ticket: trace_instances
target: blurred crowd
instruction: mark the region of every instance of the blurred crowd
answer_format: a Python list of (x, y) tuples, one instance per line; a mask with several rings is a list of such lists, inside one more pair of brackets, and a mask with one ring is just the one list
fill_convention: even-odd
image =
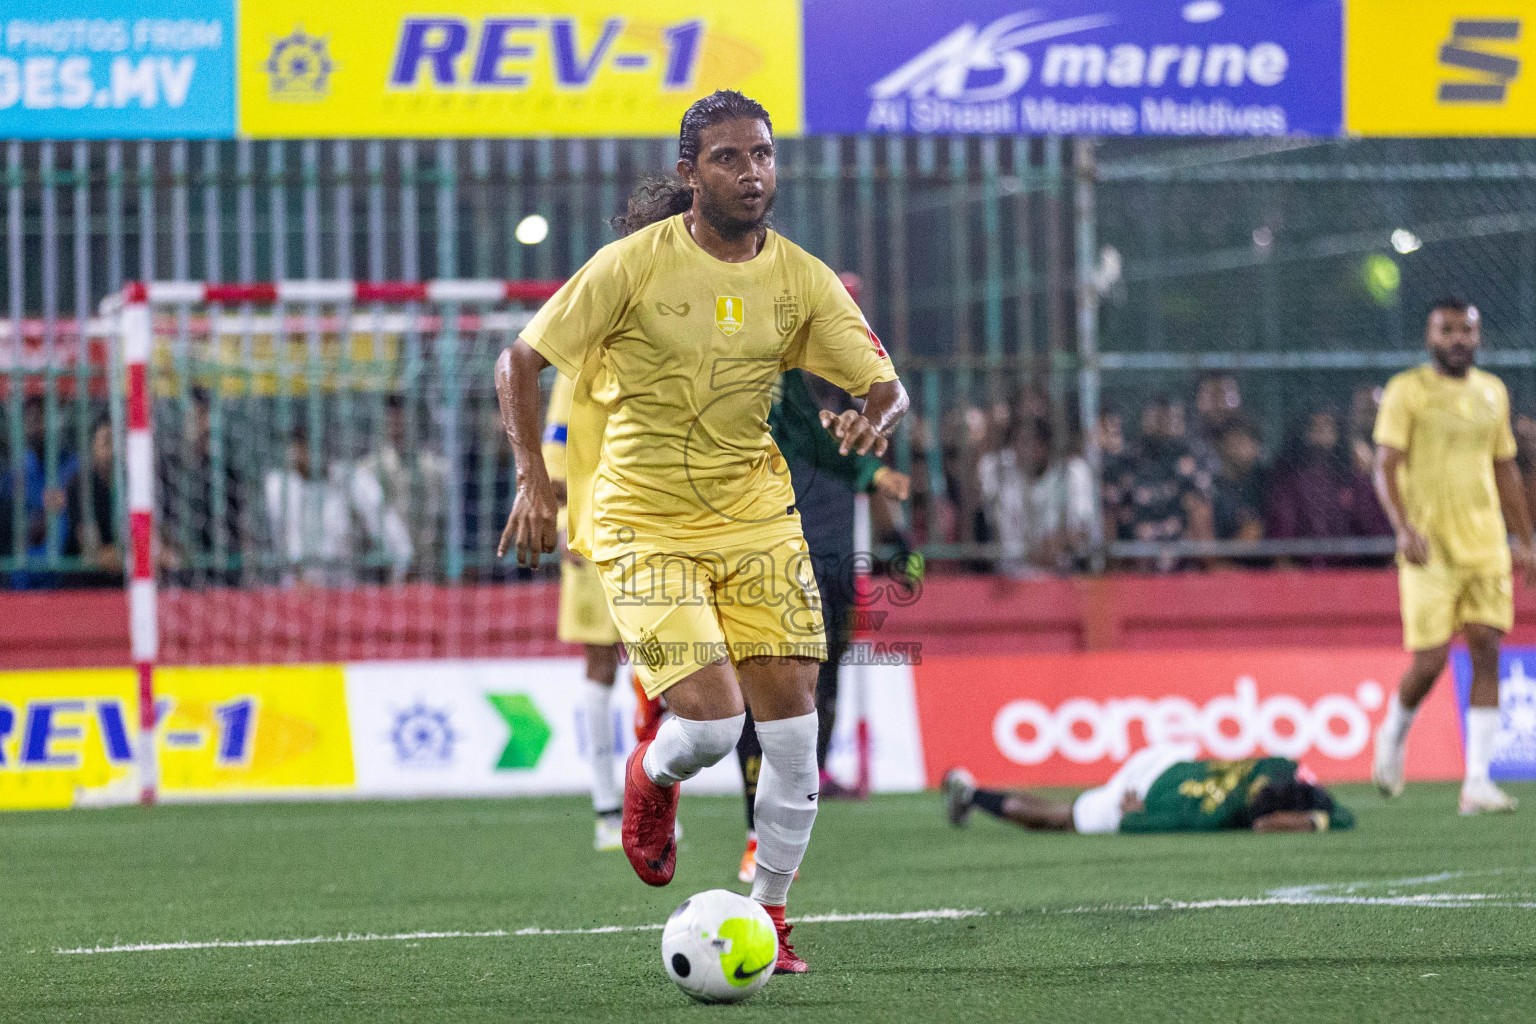
[[(172, 582), (254, 583), (340, 585), (421, 578), (437, 569), (443, 550), (442, 525), (449, 482), (447, 460), (418, 441), (405, 396), (389, 395), (383, 402), (382, 429), (371, 432), (361, 458), (343, 459), (318, 456), (303, 422), (293, 426), (282, 445), (260, 445), (202, 389), (189, 392), (178, 431), (158, 449), (156, 489), (157, 559), (162, 577)], [(73, 403), (57, 403), (51, 412), (43, 398), (32, 396), (23, 403), (20, 457), (10, 458), (11, 444), (0, 442), (0, 559), (23, 553), (28, 564), (5, 575), (13, 589), (124, 585), (123, 493), (112, 425), (104, 409), (92, 411), (87, 458), (75, 454), (75, 433), (63, 421), (77, 412)], [(279, 455), (261, 460), (261, 448)]]
[[(1243, 555), (1240, 542), (1384, 538), (1392, 533), (1371, 486), (1373, 426), (1381, 389), (1360, 386), (1345, 405), (1309, 407), (1276, 436), (1265, 436), (1232, 375), (1216, 372), (1199, 378), (1191, 395), (1155, 395), (1136, 408), (1111, 406), (1098, 418), (1099, 474), (1088, 466), (1076, 408), (1033, 387), (1008, 402), (952, 408), (933, 430), (916, 414), (909, 421), (912, 496), (908, 511), (909, 536), (935, 559), (1011, 576), (1089, 569), (1095, 527), (1105, 540), (1148, 544), (1111, 561), (1112, 568), (1149, 571), (1248, 566), (1385, 564), (1386, 555)], [(156, 488), (159, 567), (167, 581), (331, 585), (443, 578), (448, 542), (444, 531), (455, 473), (428, 436), (425, 407), (399, 393), (378, 398), (376, 409), (349, 426), (333, 423), (319, 452), (311, 443), (302, 406), (295, 407), (281, 443), (270, 442), (272, 408), (244, 413), (262, 420), (260, 432), (201, 390), (192, 390), (162, 416)], [(23, 403), (20, 430), (0, 429), (0, 560), (25, 551), (28, 565), (6, 573), (7, 585), (16, 588), (123, 584), (123, 491), (111, 424), (104, 410), (33, 397)], [(513, 469), (491, 404), (469, 410), (464, 434), (498, 440), (466, 444), (458, 470), (466, 579), (507, 579), (517, 571), (482, 557), (494, 544), (511, 497)], [(1521, 472), (1536, 506), (1536, 417), (1515, 415)], [(1181, 541), (1239, 542), (1198, 556), (1157, 550), (1156, 544)], [(349, 458), (336, 455), (341, 430), (352, 430)], [(56, 553), (66, 570), (43, 568)]]
[[(937, 454), (922, 441), (932, 434), (920, 420), (914, 425), (912, 526), (919, 544), (984, 544), (994, 557), (972, 563), (976, 568), (1018, 575), (1073, 572), (1087, 568), (1094, 527), (1094, 488), (1101, 498), (1100, 536), (1109, 541), (1155, 544), (1182, 541), (1330, 541), (1390, 537), (1392, 530), (1374, 494), (1372, 434), (1381, 387), (1361, 386), (1341, 409), (1322, 403), (1301, 412), (1282, 435), (1270, 438), (1246, 409), (1238, 380), (1228, 373), (1202, 375), (1191, 396), (1155, 395), (1137, 408), (1106, 407), (1096, 425), (1102, 466), (1096, 481), (1085, 457), (1077, 411), (1032, 388), (1012, 402), (952, 410), (939, 425)], [(1113, 563), (1120, 568), (1153, 571), (1226, 566), (1239, 554), (1234, 543), (1219, 557), (1190, 558), (1143, 548)], [(1514, 421), (1527, 490), (1536, 498), (1536, 418), (1519, 414)], [(1242, 558), (1242, 564), (1335, 566), (1385, 563), (1385, 555)]]

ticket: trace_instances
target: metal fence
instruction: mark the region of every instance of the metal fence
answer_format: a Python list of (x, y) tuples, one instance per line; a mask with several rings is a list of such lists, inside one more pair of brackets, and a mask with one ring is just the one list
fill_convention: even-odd
[[(1299, 422), (1318, 405), (1331, 405), (1345, 434), (1356, 394), (1416, 360), (1422, 307), (1433, 294), (1460, 292), (1484, 309), (1489, 364), (1507, 377), (1518, 405), (1536, 398), (1536, 150), (1529, 141), (1115, 141), (1097, 146), (1069, 139), (820, 137), (781, 140), (777, 227), (834, 266), (863, 278), (862, 302), (913, 391), (914, 413), (897, 439), (895, 461), (917, 479), (907, 516), (929, 554), (984, 565), (1010, 554), (997, 497), (980, 468), (1016, 423), (1046, 420), (1055, 457), (1083, 456), (1097, 506), (1100, 480), (1120, 456), (1100, 451), (1099, 407), (1120, 413), (1133, 450), (1146, 404), (1157, 395), (1191, 404), (1201, 373), (1230, 372), (1269, 461), (1286, 456)], [(6, 143), (4, 165), (0, 382), (6, 396), (0, 435), (0, 568), (17, 575), (80, 571), (89, 561), (40, 496), (60, 492), (87, 509), (97, 498), (86, 472), (94, 424), (116, 392), (89, 318), (98, 300), (130, 279), (268, 280), (286, 278), (563, 278), (612, 235), (606, 225), (639, 177), (671, 171), (676, 147), (658, 140), (455, 141)], [(1320, 556), (1380, 551), (1381, 541), (1349, 537), (1142, 544), (1093, 514), (1059, 567), (1195, 553)], [(545, 215), (553, 229), (543, 244), (519, 244), (515, 226), (530, 213)], [(501, 445), (494, 431), (468, 431), (461, 446)], [(1191, 408), (1185, 430), (1196, 442), (1203, 423)]]
[[(0, 263), (6, 283), (0, 377), (6, 388), (5, 451), (36, 450), (34, 481), (23, 457), (10, 457), (0, 567), (62, 571), (83, 567), (70, 537), (37, 508), (39, 492), (72, 487), (89, 501), (86, 474), (77, 471), (109, 387), (107, 362), (92, 346), (91, 312), (99, 299), (132, 279), (247, 281), (291, 278), (397, 280), (460, 277), (546, 279), (566, 276), (613, 235), (607, 225), (639, 178), (672, 171), (676, 145), (655, 140), (386, 142), (376, 141), (8, 143), (5, 149), (5, 237)], [(1061, 362), (1050, 355), (1071, 344), (1070, 143), (1060, 139), (889, 139), (825, 137), (782, 141), (776, 226), (836, 268), (861, 275), (863, 304), (894, 353), (919, 374), (918, 401), (937, 434), (938, 410), (971, 395), (1001, 401), (1017, 389), (1009, 382)], [(553, 226), (547, 241), (529, 246), (516, 241), (517, 224), (536, 212)], [(36, 395), (34, 433), (19, 395)], [(500, 444), (495, 434), (472, 438), (475, 444)]]
[[(1310, 419), (1319, 412), (1332, 413), (1349, 457), (1369, 435), (1375, 390), (1397, 371), (1423, 360), (1424, 315), (1434, 299), (1459, 296), (1481, 308), (1485, 349), (1479, 361), (1506, 379), (1517, 415), (1536, 411), (1536, 147), (1532, 140), (1290, 140), (1191, 144), (1124, 142), (1103, 148), (1098, 172), (1099, 245), (1112, 248), (1121, 272), (1103, 281), (1099, 375), (1105, 405), (1132, 416), (1155, 394), (1195, 397), (1198, 380), (1231, 380), (1271, 462), (1294, 458)], [(1240, 545), (1253, 554), (1366, 554), (1392, 550), (1389, 539), (1330, 537)], [(1119, 544), (1112, 550), (1124, 555), (1150, 555), (1149, 545)], [(1222, 550), (1221, 546), (1183, 545), (1183, 550)], [(1191, 409), (1191, 433), (1200, 425)]]

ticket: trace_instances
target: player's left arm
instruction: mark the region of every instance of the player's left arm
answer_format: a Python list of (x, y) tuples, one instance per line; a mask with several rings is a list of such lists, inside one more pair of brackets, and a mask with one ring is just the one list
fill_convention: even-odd
[(904, 387), (899, 380), (872, 383), (864, 399), (864, 409), (850, 409), (839, 415), (826, 410), (820, 412), (821, 423), (839, 443), (839, 454), (873, 455), (877, 457), (884, 455), (891, 434), (906, 412), (910, 403)]
[(1502, 415), (1492, 452), (1494, 476), (1502, 513), (1508, 534), (1513, 567), (1523, 577), (1528, 586), (1536, 587), (1536, 545), (1522, 477), (1516, 462), (1517, 444), (1510, 423), (1510, 412), (1507, 394), (1500, 383), (1499, 392), (1502, 402)]
[(1497, 459), (1494, 463), (1494, 476), (1505, 524), (1508, 531), (1512, 560), (1515, 568), (1524, 578), (1528, 586), (1536, 587), (1536, 538), (1532, 537), (1533, 530), (1522, 477), (1515, 459)]
[(838, 416), (823, 409), (820, 421), (839, 443), (839, 455), (884, 455), (891, 434), (908, 409), (909, 400), (880, 341), (869, 326), (851, 295), (829, 268), (819, 264), (814, 267), (810, 315), (796, 342), (785, 355), (784, 368), (798, 367), (818, 375), (863, 400), (862, 408), (849, 410)]

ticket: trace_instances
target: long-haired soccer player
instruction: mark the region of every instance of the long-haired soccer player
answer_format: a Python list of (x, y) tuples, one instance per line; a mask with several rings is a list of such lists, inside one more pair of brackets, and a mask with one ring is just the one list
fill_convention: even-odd
[(520, 565), (556, 548), (556, 503), (540, 451), (538, 373), (550, 363), (576, 381), (567, 454), (570, 547), (598, 564), (615, 622), (648, 695), (665, 694), (671, 713), (652, 741), (639, 743), (627, 766), (622, 828), (624, 849), (641, 880), (663, 886), (674, 876), (677, 785), (731, 753), (750, 705), (764, 754), (756, 807), (759, 841), (753, 894), (776, 922), (780, 939), (777, 971), (799, 973), (808, 968), (789, 944), (784, 912), (788, 889), (807, 847), (817, 807), (815, 680), (826, 649), (820, 603), (788, 475), (766, 424), (778, 374), (791, 366), (807, 369), (866, 401), (828, 424), (843, 450), (880, 454), (909, 402), (891, 364), (833, 271), (766, 226), (777, 186), (771, 117), (762, 106), (734, 91), (720, 91), (693, 103), (682, 119), (676, 181), (646, 183), (630, 199), (626, 237), (603, 248), (566, 283), (497, 361), (496, 381), (503, 419), (517, 462), (516, 494), (498, 551), (515, 547)]

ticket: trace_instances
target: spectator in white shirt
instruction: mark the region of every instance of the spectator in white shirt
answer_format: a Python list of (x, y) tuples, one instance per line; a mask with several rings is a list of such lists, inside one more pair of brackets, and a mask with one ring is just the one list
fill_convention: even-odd
[(1053, 430), (1049, 421), (1040, 417), (1013, 420), (1002, 447), (981, 457), (978, 470), (989, 523), (1001, 549), (997, 570), (1014, 575), (1040, 571), (1067, 571), (1086, 549), (1093, 512), (1093, 478), (1086, 461), (1079, 457), (1053, 458)]
[(323, 480), (315, 474), (308, 437), (301, 429), (294, 433), (287, 450), (287, 469), (270, 471), (263, 482), (267, 517), (285, 585), (300, 581), (310, 585), (345, 586), (357, 581), (356, 525), (360, 525), (370, 548), (383, 547), (391, 578), (403, 579), (413, 557), (409, 532), (397, 511), (386, 506), (380, 481), (370, 470), (334, 463), (328, 467)]
[(383, 488), (385, 507), (407, 525), (417, 576), (428, 576), (441, 566), (449, 476), (449, 460), (427, 448), (412, 432), (405, 395), (391, 394), (387, 399), (385, 411), (385, 435), (380, 446), (361, 462), (359, 468), (371, 474)]

